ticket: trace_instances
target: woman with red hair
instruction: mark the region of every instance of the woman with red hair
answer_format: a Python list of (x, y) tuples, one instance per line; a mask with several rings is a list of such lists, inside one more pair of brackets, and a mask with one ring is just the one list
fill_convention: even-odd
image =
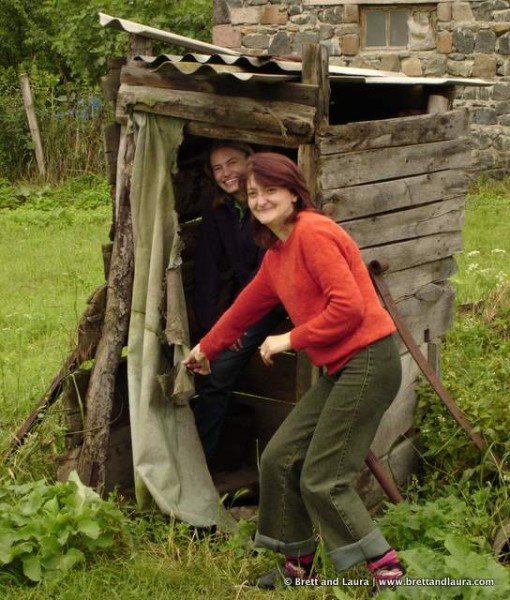
[(311, 578), (317, 532), (321, 536), (330, 560), (340, 572), (365, 560), (373, 575), (375, 593), (401, 578), (405, 571), (396, 554), (372, 520), (354, 486), (382, 417), (398, 392), (401, 379), (401, 362), (394, 338), (395, 327), (391, 318), (381, 305), (357, 245), (342, 228), (315, 209), (305, 179), (293, 161), (279, 153), (259, 153), (250, 157), (241, 183), (252, 213), (255, 240), (268, 249), (258, 273), (218, 322), (183, 361), (189, 369), (202, 375), (209, 372), (209, 361), (238, 338), (249, 325), (257, 321), (281, 302), (286, 309), (294, 326), (288, 333), (268, 336), (259, 349), (265, 366), (272, 366), (274, 354), (290, 350), (305, 350), (313, 363), (325, 371), (318, 382), (301, 398), (270, 441), (261, 456), (259, 521), (255, 544), (285, 554), (285, 564), (258, 578), (257, 585), (270, 588), (282, 579), (288, 584)]

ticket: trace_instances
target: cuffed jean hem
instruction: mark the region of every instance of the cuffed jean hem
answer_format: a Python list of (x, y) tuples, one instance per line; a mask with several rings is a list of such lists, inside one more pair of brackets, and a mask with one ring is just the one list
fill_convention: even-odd
[(328, 556), (335, 568), (337, 572), (341, 572), (361, 562), (369, 560), (382, 555), (391, 549), (388, 543), (379, 529), (376, 528), (357, 542), (343, 547), (338, 548), (328, 553)]
[(263, 547), (285, 555), (296, 556), (311, 554), (315, 552), (316, 545), (314, 536), (308, 539), (296, 542), (291, 542), (287, 543), (261, 534), (257, 531), (254, 542), (255, 547)]

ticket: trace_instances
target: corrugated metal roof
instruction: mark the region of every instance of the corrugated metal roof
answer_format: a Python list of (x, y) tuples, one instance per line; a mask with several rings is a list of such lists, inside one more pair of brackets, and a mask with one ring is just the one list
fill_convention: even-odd
[(233, 77), (242, 81), (262, 81), (268, 83), (275, 82), (300, 80), (300, 70), (283, 69), (278, 65), (267, 60), (262, 61), (254, 57), (234, 57), (226, 55), (217, 55), (187, 54), (183, 56), (171, 55), (162, 55), (155, 57), (139, 56), (135, 59), (151, 70), (163, 74), (177, 71), (185, 75), (215, 75), (223, 77)]
[[(178, 71), (184, 75), (203, 75), (212, 74), (223, 77), (232, 77), (242, 81), (259, 81), (267, 83), (283, 81), (300, 80), (302, 68), (302, 64), (298, 57), (294, 60), (283, 60), (277, 57), (240, 55), (238, 52), (133, 22), (99, 13), (101, 25), (113, 28), (192, 49), (209, 54), (189, 53), (182, 56), (167, 54), (163, 54), (156, 57), (140, 56), (135, 58), (153, 71)], [(410, 77), (400, 73), (335, 65), (330, 63), (329, 68), (330, 80), (339, 83), (348, 83), (357, 82), (361, 84), (412, 85), (433, 86), (443, 85), (482, 86), (492, 85), (493, 82), (477, 79), (462, 78)]]
[(163, 75), (177, 71), (185, 75), (203, 75), (201, 76), (213, 75), (226, 78), (234, 78), (240, 81), (248, 81), (269, 83), (278, 83), (286, 81), (299, 81), (299, 75), (280, 74), (252, 73), (244, 71), (228, 70), (221, 66), (211, 65), (206, 66), (187, 63), (172, 64), (171, 63), (161, 64), (159, 68), (154, 70)]
[[(160, 55), (156, 57), (148, 56), (140, 56), (135, 58), (144, 62), (148, 67), (156, 69), (166, 62), (177, 63), (182, 62), (215, 65), (235, 66), (244, 71), (251, 70), (257, 70), (266, 73), (274, 73), (278, 72), (293, 73), (300, 77), (303, 65), (297, 56), (295, 61), (281, 59), (269, 56), (254, 57), (250, 56), (235, 56), (220, 54), (208, 55), (193, 53), (188, 53), (182, 56), (167, 54)], [(329, 74), (365, 77), (384, 77), (390, 75), (394, 76), (396, 73), (369, 69), (357, 68), (340, 66), (329, 64)]]
[[(300, 81), (302, 65), (300, 61), (288, 61), (270, 57), (233, 56), (220, 54), (208, 55), (189, 53), (182, 56), (178, 55), (163, 54), (156, 57), (148, 56), (139, 56), (135, 58), (149, 69), (163, 73), (176, 70), (185, 75), (204, 74), (210, 73), (221, 76), (231, 76), (243, 81), (249, 80), (271, 82), (290, 80)], [(357, 82), (362, 84), (411, 85), (437, 86), (442, 85), (481, 86), (491, 85), (491, 82), (480, 79), (476, 79), (424, 77), (409, 77), (405, 74), (367, 69), (346, 67), (329, 64), (330, 81), (345, 83)]]
[(102, 26), (116, 29), (148, 38), (166, 42), (170, 44), (182, 46), (202, 52), (218, 53), (229, 54), (239, 56), (239, 52), (176, 34), (141, 24), (128, 20), (112, 16), (99, 12), (99, 19)]

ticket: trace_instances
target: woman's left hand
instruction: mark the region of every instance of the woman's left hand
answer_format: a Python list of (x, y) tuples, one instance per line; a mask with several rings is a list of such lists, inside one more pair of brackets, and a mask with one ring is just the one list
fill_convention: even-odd
[(211, 373), (210, 364), (204, 353), (200, 350), (200, 344), (197, 344), (190, 352), (186, 358), (182, 362), (186, 367), (186, 368), (194, 373), (197, 373), (203, 375), (207, 375)]
[(274, 363), (272, 359), (273, 355), (286, 351), (291, 350), (290, 331), (284, 334), (272, 336), (268, 336), (260, 347), (260, 355), (262, 360), (266, 366), (272, 366)]

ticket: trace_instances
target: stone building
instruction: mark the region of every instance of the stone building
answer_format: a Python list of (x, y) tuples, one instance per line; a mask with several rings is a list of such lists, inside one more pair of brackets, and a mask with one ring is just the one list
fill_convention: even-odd
[(455, 107), (469, 107), (472, 123), (474, 163), (479, 171), (496, 176), (504, 175), (510, 162), (510, 2), (503, 0), (436, 2), (393, 0), (214, 0), (214, 15), (213, 42), (219, 45), (239, 50), (247, 54), (299, 54), (302, 43), (319, 42), (328, 47), (332, 62), (341, 65), (401, 72), (411, 76), (481, 78), (492, 81), (494, 85), (457, 89)]

